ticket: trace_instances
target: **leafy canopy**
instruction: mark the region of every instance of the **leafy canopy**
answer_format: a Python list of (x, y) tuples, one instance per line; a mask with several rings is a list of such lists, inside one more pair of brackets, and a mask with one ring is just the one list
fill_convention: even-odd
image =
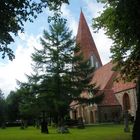
[(105, 8), (101, 15), (93, 20), (93, 28), (98, 30), (102, 28), (106, 31), (106, 35), (113, 40), (113, 44), (111, 47), (112, 58), (113, 62), (117, 65), (114, 68), (115, 70), (120, 71), (121, 75), (123, 79), (131, 80), (134, 79), (139, 76), (140, 72), (140, 67), (139, 69), (140, 63), (140, 31), (139, 33), (140, 27), (140, 19), (139, 21), (140, 13), (140, 1), (138, 0), (111, 0), (113, 1), (107, 0), (98, 0), (101, 2), (105, 3)]
[(133, 129), (133, 133), (132, 136), (133, 140), (137, 140), (139, 137), (139, 133), (140, 125), (139, 127), (140, 119), (140, 31), (140, 19), (139, 21), (140, 13), (140, 1), (138, 0), (100, 0), (98, 1), (103, 2), (106, 4), (105, 9), (100, 16), (93, 20), (93, 27), (97, 29), (104, 28), (106, 32), (106, 35), (113, 40), (113, 44), (111, 48), (112, 55), (112, 59), (116, 66), (113, 68), (121, 73), (121, 78), (125, 80), (129, 80), (130, 81), (136, 79), (137, 81), (137, 91), (136, 89), (137, 95), (137, 108), (135, 121)]
[(24, 32), (24, 23), (28, 21), (33, 22), (33, 19), (37, 17), (37, 14), (41, 13), (45, 7), (49, 7), (50, 10), (59, 11), (60, 7), (61, 7), (62, 3), (68, 3), (68, 0), (40, 0), (36, 1), (32, 0), (1, 0), (0, 3), (0, 52), (2, 52), (2, 58), (4, 58), (6, 53), (11, 61), (14, 57), (13, 51), (12, 50), (8, 45), (13, 42), (14, 42), (14, 38), (13, 37), (17, 35), (18, 31)]

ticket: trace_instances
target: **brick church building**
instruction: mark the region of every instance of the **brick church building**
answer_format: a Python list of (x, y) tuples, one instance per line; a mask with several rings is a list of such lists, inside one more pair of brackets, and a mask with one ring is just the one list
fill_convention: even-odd
[[(95, 70), (91, 83), (96, 83), (96, 85), (100, 87), (100, 90), (104, 92), (104, 97), (100, 104), (89, 104), (91, 105), (83, 104), (79, 104), (75, 101), (73, 101), (70, 105), (71, 108), (70, 113), (70, 118), (73, 119), (77, 119), (81, 117), (82, 117), (84, 122), (87, 123), (106, 122), (110, 122), (118, 120), (120, 120), (123, 116), (124, 109), (127, 107), (128, 111), (131, 116), (135, 116), (137, 106), (136, 89), (136, 84), (131, 82), (125, 82), (121, 81), (117, 82), (114, 79), (120, 74), (117, 72), (111, 70), (113, 66), (112, 62), (108, 62), (107, 64), (103, 65), (99, 54), (93, 39), (87, 23), (84, 16), (83, 12), (81, 11), (79, 23), (78, 30), (76, 38), (77, 43), (79, 44), (85, 60), (89, 60), (91, 62), (91, 66), (95, 67), (96, 70)], [(90, 98), (90, 94), (83, 92), (85, 93), (81, 93), (81, 97), (88, 98)]]

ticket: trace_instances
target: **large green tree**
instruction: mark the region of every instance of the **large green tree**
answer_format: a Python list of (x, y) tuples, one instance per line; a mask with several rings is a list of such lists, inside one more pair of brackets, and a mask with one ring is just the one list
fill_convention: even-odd
[[(37, 51), (32, 55), (33, 60), (35, 63), (35, 68), (37, 71), (37, 73), (42, 73), (42, 76), (40, 76), (40, 86), (39, 93), (38, 97), (40, 101), (42, 97), (47, 100), (46, 101), (47, 105), (49, 108), (53, 108), (53, 112), (57, 113), (58, 119), (63, 118), (67, 111), (68, 105), (69, 105), (71, 96), (69, 92), (66, 88), (65, 85), (65, 81), (66, 75), (70, 70), (69, 65), (71, 64), (72, 50), (74, 47), (74, 39), (70, 36), (72, 36), (72, 32), (66, 27), (66, 21), (63, 19), (59, 18), (51, 25), (50, 26), (50, 31), (44, 31), (43, 37), (41, 39), (41, 44), (43, 45), (43, 49), (39, 50), (35, 50)], [(49, 102), (51, 101), (52, 103)]]
[(112, 59), (115, 64), (114, 70), (118, 70), (121, 74), (121, 78), (128, 81), (137, 80), (137, 87), (138, 105), (136, 114), (136, 118), (133, 130), (133, 140), (137, 140), (139, 139), (140, 119), (140, 90), (140, 61), (140, 31), (139, 33), (140, 27), (140, 19), (139, 21), (140, 13), (140, 1), (138, 0), (111, 0), (113, 1), (107, 0), (98, 0), (101, 2), (105, 4), (105, 8), (101, 15), (95, 19), (93, 19), (93, 27), (96, 29), (104, 28), (106, 32), (105, 32), (107, 36), (113, 40), (113, 45), (111, 46), (112, 58)]
[[(94, 68), (91, 67), (89, 61), (84, 61), (84, 60), (77, 43), (77, 47), (76, 45), (75, 40), (72, 36), (72, 31), (69, 31), (69, 29), (66, 25), (66, 20), (62, 18), (58, 18), (55, 22), (50, 25), (50, 31), (45, 30), (42, 38), (41, 39), (41, 43), (43, 47), (44, 48), (37, 50), (36, 48), (36, 51), (32, 56), (34, 63), (35, 79), (39, 78), (37, 79), (39, 80), (35, 82), (38, 83), (39, 87), (38, 91), (36, 90), (38, 98), (39, 99), (44, 98), (48, 108), (53, 108), (53, 112), (51, 112), (53, 115), (58, 117), (57, 119), (58, 121), (63, 120), (64, 116), (67, 114), (69, 107), (70, 102), (73, 100), (77, 100), (82, 103), (85, 102), (93, 102), (95, 101), (95, 97), (91, 98), (90, 100), (82, 98), (80, 96), (81, 92), (86, 90), (90, 92), (91, 94), (96, 93), (97, 89), (94, 84), (89, 84), (90, 81), (92, 76), (91, 73), (93, 72)], [(34, 79), (34, 75), (32, 78)]]
[(13, 51), (12, 50), (8, 45), (14, 41), (13, 35), (17, 35), (18, 31), (22, 31), (23, 33), (24, 27), (24, 23), (28, 21), (33, 22), (33, 19), (37, 17), (37, 14), (41, 13), (45, 7), (49, 7), (50, 10), (58, 11), (63, 3), (68, 3), (68, 0), (37, 0), (39, 1), (31, 0), (1, 0), (0, 3), (0, 52), (2, 52), (2, 58), (6, 57), (5, 56), (6, 53), (11, 61), (14, 57)]

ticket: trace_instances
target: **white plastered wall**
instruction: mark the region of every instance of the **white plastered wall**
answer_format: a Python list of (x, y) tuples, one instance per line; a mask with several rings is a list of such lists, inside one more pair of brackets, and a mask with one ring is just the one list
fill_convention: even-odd
[(133, 116), (137, 115), (136, 114), (137, 105), (136, 90), (135, 88), (134, 88), (135, 89), (131, 89), (119, 92), (115, 94), (116, 97), (120, 104), (121, 104), (121, 105), (123, 109), (123, 96), (126, 92), (128, 94), (130, 101), (130, 108), (129, 113)]

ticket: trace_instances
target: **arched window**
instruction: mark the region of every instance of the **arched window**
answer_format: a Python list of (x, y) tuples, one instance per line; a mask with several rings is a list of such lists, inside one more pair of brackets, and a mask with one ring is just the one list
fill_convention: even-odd
[(129, 110), (130, 108), (130, 101), (129, 96), (126, 92), (123, 96), (123, 109), (125, 110)]
[(91, 56), (90, 57), (90, 61), (91, 67), (95, 67), (95, 66), (94, 62), (95, 64), (94, 55), (93, 55)]

